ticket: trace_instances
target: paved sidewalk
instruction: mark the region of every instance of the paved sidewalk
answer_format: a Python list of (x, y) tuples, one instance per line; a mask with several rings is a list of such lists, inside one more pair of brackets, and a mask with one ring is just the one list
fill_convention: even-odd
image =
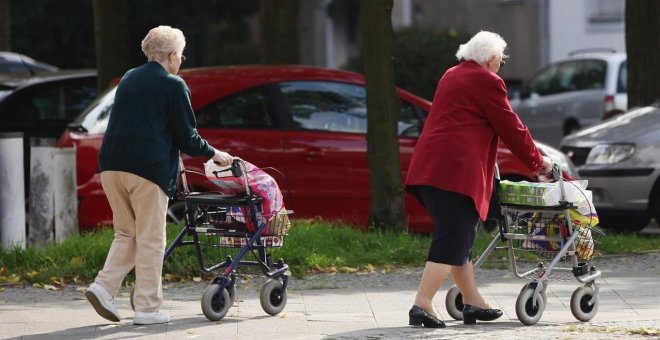
[(444, 308), (444, 299), (451, 282), (445, 283), (434, 301), (437, 314), (448, 323), (446, 329), (427, 329), (407, 326), (407, 312), (411, 305), (421, 272), (421, 267), (366, 274), (316, 274), (305, 280), (291, 279), (287, 306), (280, 315), (273, 317), (262, 311), (259, 301), (259, 287), (266, 280), (262, 278), (239, 281), (236, 302), (222, 322), (210, 322), (202, 314), (199, 300), (206, 284), (169, 284), (165, 290), (165, 307), (173, 319), (168, 325), (133, 326), (127, 290), (117, 298), (123, 321), (113, 325), (97, 315), (85, 299), (81, 287), (70, 286), (61, 291), (46, 291), (42, 289), (7, 287), (0, 293), (0, 339), (116, 339), (121, 338), (182, 339), (453, 339), (486, 337), (494, 339), (613, 339), (617, 338), (644, 339), (660, 338), (660, 252), (642, 255), (610, 258), (597, 265), (602, 271), (599, 312), (591, 322), (580, 323), (570, 313), (570, 298), (573, 290), (580, 285), (576, 282), (552, 282), (548, 289), (547, 307), (539, 323), (533, 326), (523, 326), (515, 317), (515, 300), (525, 281), (513, 278), (509, 270), (481, 270), (478, 276), (481, 292), (492, 306), (503, 310), (506, 314), (498, 321), (467, 326), (450, 318)]

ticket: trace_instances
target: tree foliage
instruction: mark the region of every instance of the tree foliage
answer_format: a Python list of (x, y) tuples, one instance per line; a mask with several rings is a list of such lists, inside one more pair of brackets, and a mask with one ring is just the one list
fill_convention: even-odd
[(130, 45), (129, 47), (130, 35), (128, 29), (127, 14), (128, 0), (93, 0), (93, 7), (95, 31), (95, 42), (97, 61), (97, 86), (100, 93), (109, 87), (112, 79), (122, 76), (131, 65), (130, 60)]
[[(132, 67), (142, 64), (146, 60), (140, 48), (140, 42), (151, 28), (160, 25), (168, 25), (179, 28), (184, 32), (187, 42), (185, 67), (214, 65), (256, 63), (259, 59), (258, 45), (251, 43), (248, 18), (257, 12), (257, 0), (226, 1), (210, 0), (181, 1), (176, 0), (130, 0), (128, 4), (127, 24), (130, 36), (129, 41), (130, 60), (128, 64)], [(31, 1), (11, 1), (10, 15), (11, 40), (13, 50), (62, 68), (96, 68), (94, 20), (92, 1), (86, 0), (33, 0)]]
[(660, 0), (626, 0), (626, 45), (627, 55), (628, 83), (627, 91), (628, 95), (628, 107), (642, 106), (649, 105), (660, 98), (660, 59), (657, 54), (660, 49)]
[[(469, 37), (452, 29), (442, 29), (420, 26), (412, 26), (397, 31), (395, 36), (394, 53), (394, 68), (397, 85), (431, 101), (438, 81), (447, 69), (457, 64), (455, 54), (461, 42), (466, 41)], [(343, 68), (359, 72), (363, 72), (362, 56), (349, 61)]]
[(260, 37), (261, 55), (261, 62), (267, 64), (298, 64), (300, 61), (299, 30), (299, 22), (298, 18), (299, 6), (299, 0), (261, 0), (259, 4)]
[(10, 0), (0, 0), (0, 51), (11, 51), (10, 34)]

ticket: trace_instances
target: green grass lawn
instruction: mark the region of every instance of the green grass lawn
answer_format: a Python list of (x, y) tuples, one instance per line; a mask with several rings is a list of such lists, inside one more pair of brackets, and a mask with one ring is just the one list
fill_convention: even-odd
[[(378, 268), (404, 266), (423, 266), (431, 240), (431, 236), (383, 231), (364, 232), (342, 225), (319, 221), (299, 220), (294, 222), (282, 248), (268, 248), (274, 259), (284, 258), (294, 276), (301, 277), (312, 272), (343, 272), (370, 271)], [(37, 248), (0, 250), (0, 285), (24, 282), (43, 284), (88, 283), (102, 267), (113, 237), (112, 229), (105, 229), (91, 233), (85, 233), (70, 238), (61, 244)], [(601, 239), (596, 249), (597, 255), (631, 253), (660, 249), (660, 236), (636, 234), (609, 234)], [(165, 279), (170, 281), (189, 280), (204, 276), (199, 268), (193, 246), (176, 248), (172, 255), (165, 263), (163, 272)], [(228, 255), (236, 256), (236, 249), (213, 247), (205, 243), (203, 249), (208, 264), (220, 262)], [(480, 255), (493, 238), (487, 232), (479, 232), (474, 248), (474, 255)], [(182, 229), (178, 226), (168, 226), (168, 245)], [(493, 259), (501, 259), (508, 255), (503, 252), (494, 255)], [(246, 267), (240, 266), (239, 271), (251, 270)], [(132, 275), (127, 279), (132, 282)]]

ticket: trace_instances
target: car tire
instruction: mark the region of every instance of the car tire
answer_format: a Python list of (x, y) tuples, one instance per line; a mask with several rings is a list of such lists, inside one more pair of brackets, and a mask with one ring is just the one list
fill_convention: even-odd
[(184, 201), (176, 200), (172, 200), (168, 205), (166, 220), (169, 223), (177, 224), (181, 224), (185, 223), (185, 219), (186, 207)]
[(581, 129), (580, 125), (577, 121), (573, 120), (569, 120), (565, 122), (563, 130), (564, 136), (571, 134), (580, 130)]

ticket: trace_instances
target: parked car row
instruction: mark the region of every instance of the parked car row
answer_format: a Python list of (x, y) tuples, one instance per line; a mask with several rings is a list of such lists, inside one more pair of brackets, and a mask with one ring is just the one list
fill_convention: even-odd
[[(274, 167), (282, 173), (269, 171), (281, 184), (288, 208), (295, 210), (298, 217), (323, 217), (366, 226), (370, 205), (369, 172), (366, 157), (366, 108), (364, 78), (356, 73), (310, 67), (285, 67), (245, 66), (241, 67), (219, 67), (182, 70), (181, 75), (189, 85), (200, 134), (214, 145), (262, 167)], [(570, 177), (587, 179), (603, 225), (626, 230), (641, 230), (652, 217), (660, 218), (660, 158), (656, 156), (660, 144), (660, 109), (657, 105), (638, 109), (565, 137), (561, 144), (562, 152), (537, 141), (537, 146), (558, 163)], [(96, 98), (96, 74), (92, 71), (56, 71), (29, 77), (12, 77), (0, 79), (0, 131), (22, 131), (29, 137), (55, 138), (61, 135), (58, 146), (77, 146), (77, 167), (80, 225), (85, 230), (112, 223), (111, 212), (101, 186), (98, 171), (98, 153), (114, 99), (115, 87)], [(406, 172), (412, 151), (431, 103), (398, 88), (401, 105), (399, 123), (402, 176)], [(511, 180), (538, 180), (502, 144), (497, 157), (502, 177)], [(432, 225), (426, 213), (417, 202), (407, 197), (406, 206), (411, 231), (432, 231)], [(610, 69), (618, 65), (618, 78), (625, 77), (625, 56), (610, 53), (605, 79), (610, 82)], [(195, 191), (215, 190), (205, 176), (188, 176)], [(169, 208), (170, 220), (181, 219), (183, 206), (174, 200)], [(186, 168), (202, 173), (202, 160), (183, 157)], [(548, 68), (533, 79), (544, 79), (554, 66), (556, 76), (569, 60)], [(581, 69), (586, 70), (594, 61), (581, 55), (570, 59), (582, 63)], [(625, 99), (614, 96), (614, 105), (625, 105)], [(65, 127), (85, 107), (85, 111), (61, 134)], [(530, 88), (540, 89), (541, 80), (531, 83)], [(605, 109), (609, 99), (606, 95), (602, 103)], [(619, 79), (620, 88), (625, 88), (625, 80)]]
[(519, 98), (511, 99), (512, 106), (523, 122), (537, 139), (553, 146), (558, 147), (563, 136), (598, 123), (614, 112), (621, 112), (627, 110), (627, 71), (626, 54), (613, 51), (600, 51), (586, 50), (574, 53), (567, 58), (550, 64), (538, 72), (521, 90)]
[[(191, 90), (193, 108), (196, 114), (199, 133), (213, 145), (261, 167), (274, 167), (283, 174), (266, 169), (280, 183), (288, 209), (293, 209), (298, 217), (320, 217), (366, 226), (370, 209), (369, 171), (366, 154), (366, 100), (363, 76), (355, 73), (311, 67), (293, 66), (243, 66), (188, 69), (180, 72)], [(75, 121), (59, 140), (58, 145), (64, 147), (76, 146), (78, 191), (80, 201), (79, 218), (81, 228), (89, 229), (112, 223), (111, 211), (100, 184), (98, 172), (98, 153), (113, 103), (115, 92), (114, 87), (97, 99)], [(398, 88), (397, 93), (401, 101), (401, 110), (398, 121), (402, 175), (405, 176), (413, 149), (431, 103)], [(502, 145), (498, 157), (502, 178), (536, 180), (533, 174)], [(411, 231), (428, 232), (434, 230), (431, 221), (424, 209), (412, 197), (406, 197), (406, 209)], [(571, 162), (560, 152), (548, 146), (539, 144), (540, 149), (564, 166), (565, 173), (575, 175)], [(203, 176), (187, 175), (195, 191), (208, 191), (217, 189)], [(205, 159), (183, 157), (186, 169), (202, 173)], [(175, 201), (170, 206), (170, 218), (177, 219), (181, 213), (181, 204)]]
[(612, 228), (633, 231), (641, 230), (648, 225), (650, 218), (660, 219), (660, 103), (651, 106), (638, 108), (589, 128), (563, 138), (561, 148), (573, 161), (578, 168), (580, 177), (589, 181), (589, 187), (592, 191), (594, 204), (599, 214), (601, 224)]

